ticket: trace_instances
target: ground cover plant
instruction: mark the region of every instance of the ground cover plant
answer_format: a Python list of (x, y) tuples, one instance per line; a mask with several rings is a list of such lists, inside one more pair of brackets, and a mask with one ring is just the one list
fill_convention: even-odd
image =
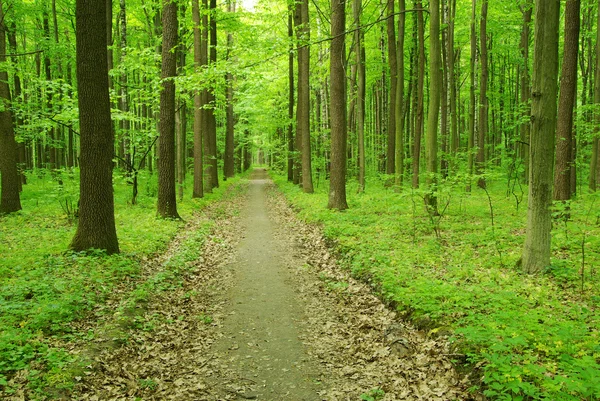
[(78, 253), (66, 251), (75, 229), (77, 217), (78, 177), (76, 172), (63, 172), (52, 174), (45, 170), (40, 170), (28, 175), (28, 183), (22, 197), (24, 208), (20, 212), (0, 217), (0, 363), (0, 394), (11, 395), (10, 380), (17, 375), (42, 395), (50, 388), (67, 388), (73, 385), (74, 375), (69, 373), (69, 366), (76, 365), (74, 358), (64, 350), (53, 346), (56, 339), (80, 339), (93, 334), (75, 332), (70, 323), (86, 316), (110, 296), (119, 296), (136, 302), (161, 289), (163, 283), (175, 280), (178, 272), (190, 258), (195, 260), (197, 251), (209, 227), (201, 227), (165, 265), (160, 277), (141, 277), (140, 270), (143, 263), (166, 249), (171, 239), (195, 213), (209, 203), (222, 197), (231, 185), (237, 183), (239, 179), (227, 180), (213, 193), (202, 199), (185, 199), (179, 203), (182, 220), (157, 219), (156, 214), (156, 177), (145, 172), (140, 175), (140, 190), (137, 205), (131, 205), (131, 187), (129, 177), (116, 172), (114, 177), (116, 222), (121, 249), (121, 254), (108, 256), (101, 251)]
[(489, 186), (487, 191), (475, 190), (470, 194), (464, 192), (464, 182), (445, 182), (438, 188), (441, 216), (432, 216), (425, 210), (422, 192), (408, 188), (399, 193), (383, 185), (385, 180), (372, 179), (366, 193), (356, 194), (356, 184), (351, 183), (348, 191), (349, 209), (342, 212), (326, 209), (328, 185), (318, 185), (315, 194), (306, 194), (280, 176), (275, 180), (304, 220), (322, 225), (324, 233), (335, 245), (342, 257), (344, 265), (357, 276), (369, 282), (407, 317), (431, 335), (448, 335), (455, 344), (457, 364), (467, 364), (480, 390), (492, 400), (595, 400), (600, 398), (600, 322), (598, 289), (600, 282), (596, 269), (600, 260), (600, 229), (598, 222), (597, 195), (583, 195), (570, 203), (571, 221), (554, 220), (552, 263), (541, 276), (524, 275), (518, 264), (525, 235), (526, 199), (519, 206), (500, 179)]

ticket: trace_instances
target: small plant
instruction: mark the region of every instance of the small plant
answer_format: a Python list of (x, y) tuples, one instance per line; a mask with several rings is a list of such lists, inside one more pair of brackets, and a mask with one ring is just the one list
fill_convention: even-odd
[(205, 324), (209, 325), (210, 324), (214, 321), (212, 317), (204, 314), (200, 314), (197, 319)]
[(158, 387), (158, 383), (152, 379), (150, 378), (146, 378), (148, 379), (139, 379), (139, 384), (140, 388), (149, 390), (153, 391), (154, 390)]
[(364, 401), (375, 401), (382, 400), (385, 395), (385, 393), (382, 389), (378, 388), (374, 388), (365, 393), (361, 395), (360, 399)]

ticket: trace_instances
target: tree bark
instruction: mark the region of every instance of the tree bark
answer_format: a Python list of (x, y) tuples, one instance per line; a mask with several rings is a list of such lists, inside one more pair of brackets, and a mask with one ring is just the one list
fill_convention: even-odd
[(297, 118), (297, 133), (301, 142), (302, 188), (305, 193), (314, 193), (312, 178), (311, 157), (310, 130), (310, 44), (309, 46), (310, 34), (308, 4), (308, 0), (302, 0), (298, 5), (300, 9), (300, 18), (301, 24), (298, 31), (301, 41), (301, 45), (298, 50), (298, 95)]
[(573, 146), (572, 134), (573, 130), (573, 118), (577, 87), (577, 67), (580, 26), (580, 12), (581, 4), (580, 0), (567, 0), (565, 12), (565, 27), (564, 50), (562, 65), (556, 136), (556, 154), (554, 176), (554, 189), (553, 196), (555, 200), (565, 201), (571, 199), (571, 167), (574, 161), (572, 154)]
[[(227, 71), (226, 76), (226, 100), (227, 104), (226, 109), (226, 130), (224, 162), (224, 175), (225, 179), (233, 177), (235, 173), (234, 158), (234, 129), (235, 121), (233, 103), (233, 84), (234, 78), (231, 71)], [(230, 54), (233, 43), (233, 36), (231, 32), (227, 32), (227, 53), (226, 60), (230, 62)], [(228, 0), (227, 5), (229, 13), (235, 13), (235, 0)]]
[[(424, 26), (423, 11), (417, 11), (417, 45), (418, 49), (417, 68), (417, 79), (415, 91), (416, 93), (415, 124), (413, 146), (412, 175), (412, 188), (419, 188), (421, 142), (423, 130), (424, 112), (424, 91), (425, 65)], [(419, 10), (423, 9), (422, 1), (418, 0), (415, 7)]]
[[(207, 120), (209, 135), (210, 157), (211, 167), (211, 183), (213, 189), (219, 187), (218, 178), (217, 140), (216, 132), (217, 126), (215, 113), (216, 105), (216, 89), (214, 83), (208, 92), (207, 104), (208, 102), (207, 116)], [(216, 0), (210, 0), (210, 21), (209, 34), (210, 38), (209, 55), (209, 65), (216, 66), (217, 56), (217, 9)]]
[(288, 181), (293, 182), (294, 180), (294, 162), (295, 158), (294, 153), (294, 126), (293, 122), (294, 114), (294, 62), (294, 27), (293, 23), (294, 17), (294, 4), (290, 0), (288, 3), (288, 38), (289, 42), (288, 65), (288, 84), (289, 88), (288, 95), (288, 115), (287, 138), (287, 169)]
[(404, 111), (404, 55), (405, 33), (405, 24), (406, 20), (405, 15), (406, 7), (405, 0), (399, 0), (398, 28), (397, 57), (397, 81), (396, 90), (395, 113), (396, 126), (395, 135), (395, 184), (399, 190), (403, 184), (404, 168), (404, 130), (405, 126)]
[[(10, 89), (8, 83), (8, 72), (3, 68), (0, 72), (0, 100), (5, 104), (0, 113), (0, 185), (0, 214), (12, 213), (21, 210), (20, 196), (19, 192), (20, 188), (20, 182), (17, 164), (17, 146), (15, 138), (13, 118), (10, 106), (11, 102)], [(0, 0), (0, 63), (3, 67), (6, 62), (6, 35), (7, 27), (5, 21), (2, 2)]]
[[(212, 161), (211, 145), (210, 144), (211, 140), (208, 111), (209, 104), (209, 89), (203, 88), (201, 92), (201, 125), (203, 149), (203, 158), (204, 176), (203, 180), (204, 188), (204, 193), (211, 193), (214, 186), (212, 182), (213, 177), (212, 170), (213, 166)], [(209, 20), (207, 11), (209, 6), (208, 0), (202, 0), (202, 9), (203, 13), (202, 17), (201, 36), (202, 37), (200, 49), (200, 64), (203, 68), (207, 68), (208, 64), (209, 32)]]
[[(202, 123), (202, 108), (201, 89), (196, 89), (194, 93), (194, 119), (193, 123), (194, 139), (194, 162), (193, 198), (201, 198), (204, 196), (203, 187), (203, 138), (201, 125)], [(201, 51), (201, 43), (202, 39), (200, 30), (201, 22), (199, 0), (192, 0), (192, 17), (194, 26), (193, 29), (194, 42), (193, 46), (194, 58), (194, 64), (195, 72), (199, 73), (202, 66)]]
[(532, 95), (532, 116), (530, 166), (526, 239), (523, 252), (522, 263), (524, 271), (528, 273), (537, 273), (550, 264), (551, 236), (551, 225), (552, 175), (556, 122), (559, 24), (560, 0), (536, 0), (536, 13), (534, 59)]
[(328, 208), (333, 209), (344, 210), (348, 208), (346, 197), (346, 158), (347, 136), (345, 56), (345, 0), (332, 0), (331, 5), (332, 9), (331, 28), (330, 69), (331, 145), (331, 169)]
[(449, 11), (448, 34), (447, 46), (448, 68), (448, 83), (450, 91), (449, 97), (451, 128), (450, 143), (450, 149), (452, 156), (456, 156), (459, 146), (457, 102), (457, 91), (455, 79), (455, 64), (454, 41), (454, 31), (456, 8), (456, 0), (449, 0)]
[[(479, 176), (484, 173), (486, 156), (485, 148), (488, 129), (488, 106), (489, 106), (487, 94), (489, 72), (488, 63), (487, 34), (487, 20), (488, 0), (483, 0), (481, 9), (480, 30), (480, 78), (479, 83), (480, 87), (479, 94), (479, 108), (477, 152), (477, 167), (476, 172)], [(480, 176), (478, 179), (478, 186), (485, 189), (486, 183), (485, 178)]]
[(441, 87), (442, 84), (440, 50), (440, 11), (439, 0), (430, 0), (429, 58), (430, 62), (429, 67), (430, 79), (428, 117), (426, 140), (427, 188), (426, 203), (431, 213), (437, 215), (437, 197), (435, 191), (435, 186), (437, 182), (438, 166), (438, 146), (437, 142)]
[(354, 35), (355, 51), (355, 57), (357, 72), (356, 130), (358, 145), (358, 193), (364, 192), (366, 183), (365, 174), (366, 176), (365, 153), (365, 132), (364, 128), (365, 122), (365, 94), (366, 90), (365, 75), (365, 61), (364, 34), (360, 19), (362, 4), (362, 0), (354, 0), (352, 4), (353, 12), (356, 28)]
[(472, 10), (470, 30), (470, 52), (470, 91), (469, 114), (469, 126), (468, 149), (467, 148), (468, 156), (468, 171), (469, 175), (466, 189), (467, 193), (471, 191), (471, 178), (474, 172), (474, 158), (475, 134), (475, 114), (476, 110), (475, 99), (475, 73), (477, 52), (476, 45), (477, 42), (476, 37), (476, 28), (475, 24), (476, 20), (476, 0), (472, 0)]
[(110, 254), (119, 252), (114, 215), (114, 204), (112, 179), (114, 139), (111, 126), (107, 55), (106, 16), (106, 6), (104, 2), (76, 0), (76, 51), (79, 117), (80, 125), (80, 186), (79, 219), (77, 230), (69, 248), (78, 251), (93, 249), (103, 249)]
[(529, 122), (529, 117), (531, 114), (531, 107), (530, 103), (531, 97), (530, 79), (529, 72), (529, 50), (530, 26), (532, 18), (533, 6), (532, 0), (526, 0), (523, 11), (523, 23), (521, 35), (520, 46), (523, 64), (520, 68), (521, 94), (521, 105), (524, 109), (522, 113), (523, 119), (527, 121), (521, 124), (520, 129), (520, 142), (519, 151), (524, 167), (524, 174), (525, 180), (528, 180), (529, 174), (529, 150), (530, 130), (531, 126)]
[(386, 22), (387, 28), (388, 50), (388, 60), (390, 71), (390, 87), (389, 98), (388, 121), (387, 143), (386, 160), (386, 174), (394, 174), (395, 164), (395, 147), (396, 125), (395, 113), (397, 78), (397, 59), (395, 29), (394, 6), (395, 0), (387, 0), (387, 18)]
[(163, 29), (161, 78), (162, 80), (160, 97), (159, 144), (158, 173), (158, 191), (157, 212), (160, 217), (179, 219), (180, 217), (177, 211), (175, 181), (175, 84), (174, 79), (176, 75), (176, 52), (172, 51), (178, 46), (178, 27), (177, 4), (169, 0), (164, 0), (163, 7), (162, 25)]
[[(600, 132), (600, 112), (596, 112), (594, 116), (596, 124), (595, 134), (592, 140), (592, 152), (590, 166), (589, 188), (593, 191), (597, 190), (598, 183), (600, 175), (600, 165), (599, 161), (600, 155), (600, 137), (598, 137)], [(596, 55), (596, 59), (594, 79), (594, 93), (593, 98), (596, 105), (600, 104), (600, 6), (599, 4), (597, 15), (597, 25), (596, 46), (595, 51)]]

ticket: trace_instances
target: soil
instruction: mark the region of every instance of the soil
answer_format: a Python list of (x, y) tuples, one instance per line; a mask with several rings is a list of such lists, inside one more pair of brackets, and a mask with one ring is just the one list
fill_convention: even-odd
[[(129, 328), (126, 339), (96, 353), (80, 380), (74, 399), (89, 400), (296, 400), (438, 400), (442, 401), (473, 399), (466, 391), (469, 382), (457, 374), (450, 360), (452, 354), (447, 339), (414, 329), (402, 321), (374, 295), (369, 285), (355, 280), (340, 267), (318, 228), (299, 221), (263, 170), (255, 170), (244, 191), (210, 206), (180, 236), (194, 229), (203, 218), (216, 221), (215, 228), (204, 245), (203, 255), (178, 287), (160, 293), (144, 308), (141, 327)], [(178, 238), (167, 253), (177, 251)], [(96, 342), (115, 342), (110, 338), (97, 338)], [(71, 352), (83, 352), (75, 346)]]

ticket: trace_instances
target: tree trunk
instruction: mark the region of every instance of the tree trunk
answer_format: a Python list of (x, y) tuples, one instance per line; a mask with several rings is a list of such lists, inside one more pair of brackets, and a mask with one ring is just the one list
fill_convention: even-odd
[(447, 47), (448, 67), (448, 81), (450, 92), (449, 97), (451, 128), (450, 143), (450, 149), (452, 156), (456, 156), (459, 146), (457, 102), (457, 91), (455, 79), (455, 64), (454, 41), (454, 29), (456, 9), (456, 0), (449, 0), (449, 14)]
[(529, 49), (530, 27), (532, 17), (533, 5), (532, 0), (527, 0), (524, 6), (523, 13), (523, 23), (521, 35), (520, 46), (523, 62), (520, 75), (521, 87), (521, 105), (524, 109), (522, 114), (523, 118), (526, 122), (522, 123), (520, 127), (520, 154), (524, 167), (524, 176), (527, 181), (529, 177), (529, 168), (530, 132), (531, 126), (529, 120), (531, 113), (530, 97), (531, 93), (529, 71)]
[(328, 208), (333, 209), (344, 210), (348, 208), (346, 197), (346, 149), (347, 145), (346, 96), (345, 55), (345, 0), (332, 0), (331, 5), (332, 9), (331, 28), (330, 68), (331, 144), (331, 169)]
[(178, 44), (178, 27), (177, 4), (169, 0), (164, 0), (162, 22), (163, 31), (161, 76), (162, 82), (162, 89), (160, 93), (159, 147), (158, 170), (158, 196), (157, 207), (158, 215), (163, 218), (180, 218), (177, 211), (175, 183), (175, 83), (173, 79), (176, 75), (176, 55), (174, 51)]
[(404, 55), (405, 33), (405, 15), (406, 7), (405, 0), (399, 0), (398, 32), (397, 53), (397, 81), (396, 90), (395, 113), (396, 126), (395, 137), (395, 185), (399, 188), (403, 186), (404, 166), (404, 130), (405, 126), (404, 111)]
[[(219, 187), (218, 178), (217, 140), (216, 132), (217, 126), (215, 113), (216, 105), (216, 89), (213, 84), (208, 93), (208, 102), (209, 106), (207, 110), (207, 119), (209, 135), (210, 156), (211, 168), (211, 183), (213, 189)], [(209, 56), (209, 64), (216, 67), (217, 55), (217, 11), (216, 0), (210, 0), (210, 26), (209, 33), (210, 37)]]
[(556, 154), (554, 176), (554, 189), (553, 196), (555, 200), (565, 201), (571, 199), (571, 167), (574, 161), (572, 154), (573, 143), (572, 139), (573, 125), (573, 118), (577, 87), (577, 67), (580, 25), (580, 0), (567, 0), (565, 14), (565, 27), (564, 50), (561, 75), (556, 137)]
[[(1, 178), (0, 197), (0, 214), (10, 213), (21, 210), (20, 196), (19, 192), (20, 186), (20, 182), (17, 165), (17, 145), (15, 140), (15, 136), (11, 108), (7, 106), (11, 103), (10, 89), (8, 83), (8, 73), (3, 67), (0, 71), (0, 99), (4, 102), (4, 106), (0, 112), (0, 174)], [(2, 2), (0, 0), (0, 64), (5, 67), (6, 59), (6, 34), (7, 28), (5, 22)]]
[[(213, 169), (211, 146), (211, 136), (209, 124), (209, 89), (203, 88), (201, 94), (201, 125), (203, 149), (203, 158), (204, 176), (203, 180), (204, 188), (204, 193), (211, 193), (214, 186), (212, 182), (213, 178), (212, 168)], [(200, 49), (200, 66), (205, 69), (208, 64), (209, 32), (209, 20), (207, 11), (208, 7), (208, 0), (202, 0), (202, 20), (201, 35), (202, 37)]]
[(469, 115), (469, 126), (468, 149), (467, 148), (468, 156), (468, 172), (469, 176), (466, 191), (471, 192), (471, 182), (474, 171), (474, 154), (475, 138), (475, 114), (476, 110), (475, 99), (475, 73), (477, 52), (476, 43), (477, 43), (476, 36), (476, 28), (475, 24), (476, 20), (476, 0), (472, 0), (472, 12), (470, 30), (471, 34), (470, 41), (470, 48), (471, 52), (470, 57), (470, 92)]
[[(442, 154), (440, 165), (441, 178), (445, 180), (448, 176), (449, 157), (450, 153), (449, 148), (448, 105), (448, 80), (449, 71), (448, 66), (448, 28), (441, 31), (441, 52), (442, 56), (441, 61), (442, 71), (441, 75), (440, 118), (441, 146)], [(447, 0), (442, 0), (441, 5), (441, 12), (442, 24), (447, 27), (449, 26), (449, 12), (447, 2)]]
[[(486, 156), (485, 150), (486, 140), (488, 129), (488, 103), (487, 92), (489, 71), (488, 66), (487, 31), (487, 20), (488, 0), (483, 0), (481, 11), (480, 28), (480, 89), (479, 93), (480, 97), (479, 102), (478, 136), (477, 151), (477, 174), (480, 175), (484, 173)], [(478, 179), (478, 186), (485, 189), (486, 183), (485, 178), (480, 176)]]
[[(128, 79), (126, 70), (124, 70), (120, 77), (120, 83), (119, 108), (125, 117), (120, 121), (120, 155), (123, 160), (119, 163), (130, 172), (131, 172), (133, 165), (132, 165), (130, 145), (130, 120), (128, 115), (129, 111)], [(127, 53), (127, 29), (126, 6), (125, 0), (120, 0), (120, 12), (119, 16), (120, 32), (120, 55), (121, 63), (124, 64)]]
[[(234, 126), (235, 122), (234, 118), (233, 99), (233, 84), (234, 78), (230, 70), (226, 74), (226, 100), (227, 104), (226, 109), (226, 131), (224, 161), (224, 175), (225, 179), (233, 177), (235, 173), (234, 162)], [(226, 60), (230, 61), (230, 54), (233, 43), (233, 36), (231, 32), (227, 32), (227, 51)], [(228, 0), (227, 5), (229, 13), (235, 14), (235, 0)]]
[(430, 79), (428, 117), (428, 121), (426, 137), (427, 190), (426, 203), (431, 213), (437, 215), (437, 197), (435, 193), (435, 186), (437, 182), (438, 166), (438, 157), (437, 159), (438, 147), (437, 141), (441, 86), (442, 84), (440, 50), (440, 11), (439, 0), (430, 0), (430, 18), (429, 41)]
[[(417, 11), (417, 34), (418, 38), (417, 43), (418, 50), (417, 69), (416, 100), (416, 110), (413, 149), (412, 171), (413, 175), (412, 180), (412, 188), (419, 188), (421, 142), (423, 130), (424, 112), (424, 91), (425, 65), (424, 27), (423, 11)], [(422, 2), (419, 0), (416, 4), (417, 9), (423, 9)]]
[(366, 183), (365, 180), (366, 171), (365, 160), (365, 132), (364, 128), (365, 122), (365, 94), (366, 90), (365, 77), (365, 60), (364, 37), (364, 33), (361, 25), (360, 16), (362, 5), (362, 0), (354, 0), (352, 4), (353, 12), (356, 28), (354, 35), (355, 51), (357, 74), (356, 129), (358, 145), (358, 184), (359, 182), (358, 193), (364, 192)]
[[(589, 188), (593, 191), (597, 190), (598, 183), (600, 176), (600, 165), (599, 161), (600, 153), (600, 138), (597, 136), (600, 131), (600, 112), (596, 112), (594, 117), (596, 124), (595, 134), (592, 140), (592, 152), (590, 166)], [(594, 102), (597, 106), (600, 102), (600, 5), (598, 6), (597, 23), (597, 27), (596, 46), (595, 50), (596, 56), (596, 61), (594, 79)]]
[[(202, 122), (202, 108), (201, 90), (197, 89), (194, 93), (194, 119), (193, 123), (194, 139), (194, 164), (193, 198), (201, 198), (204, 196), (203, 187), (203, 138), (201, 126)], [(192, 0), (192, 7), (193, 31), (194, 41), (193, 45), (194, 59), (194, 64), (195, 72), (198, 73), (202, 67), (201, 50), (201, 43), (202, 39), (200, 30), (201, 22), (199, 0)]]
[(114, 139), (111, 127), (111, 122), (108, 75), (106, 23), (106, 6), (104, 2), (76, 0), (76, 53), (80, 134), (80, 186), (79, 219), (76, 233), (70, 245), (71, 250), (79, 251), (94, 249), (103, 249), (110, 254), (119, 252), (114, 215), (114, 204), (112, 179)]
[(388, 60), (390, 71), (390, 87), (389, 98), (388, 121), (387, 143), (386, 160), (386, 174), (394, 174), (395, 164), (395, 142), (396, 130), (395, 107), (396, 99), (397, 77), (397, 62), (395, 30), (394, 5), (395, 0), (387, 0), (387, 17), (386, 22), (387, 28), (388, 50)]
[(534, 65), (533, 72), (531, 145), (527, 223), (526, 238), (523, 252), (522, 263), (524, 271), (528, 273), (537, 273), (550, 264), (551, 238), (551, 225), (552, 175), (556, 124), (559, 22), (560, 6), (560, 0), (536, 0)]
[(309, 43), (310, 39), (310, 34), (308, 4), (308, 0), (303, 0), (298, 3), (300, 10), (300, 17), (301, 25), (298, 31), (301, 45), (298, 51), (298, 95), (297, 118), (297, 134), (301, 142), (302, 187), (305, 193), (314, 193), (312, 179), (310, 133), (310, 47)]
[(288, 181), (293, 182), (294, 180), (294, 162), (295, 158), (294, 153), (294, 126), (293, 122), (294, 114), (294, 50), (294, 29), (293, 25), (294, 13), (294, 6), (292, 2), (288, 2), (288, 37), (289, 43), (288, 66), (288, 83), (289, 87), (288, 96), (288, 115), (287, 138), (287, 169)]

